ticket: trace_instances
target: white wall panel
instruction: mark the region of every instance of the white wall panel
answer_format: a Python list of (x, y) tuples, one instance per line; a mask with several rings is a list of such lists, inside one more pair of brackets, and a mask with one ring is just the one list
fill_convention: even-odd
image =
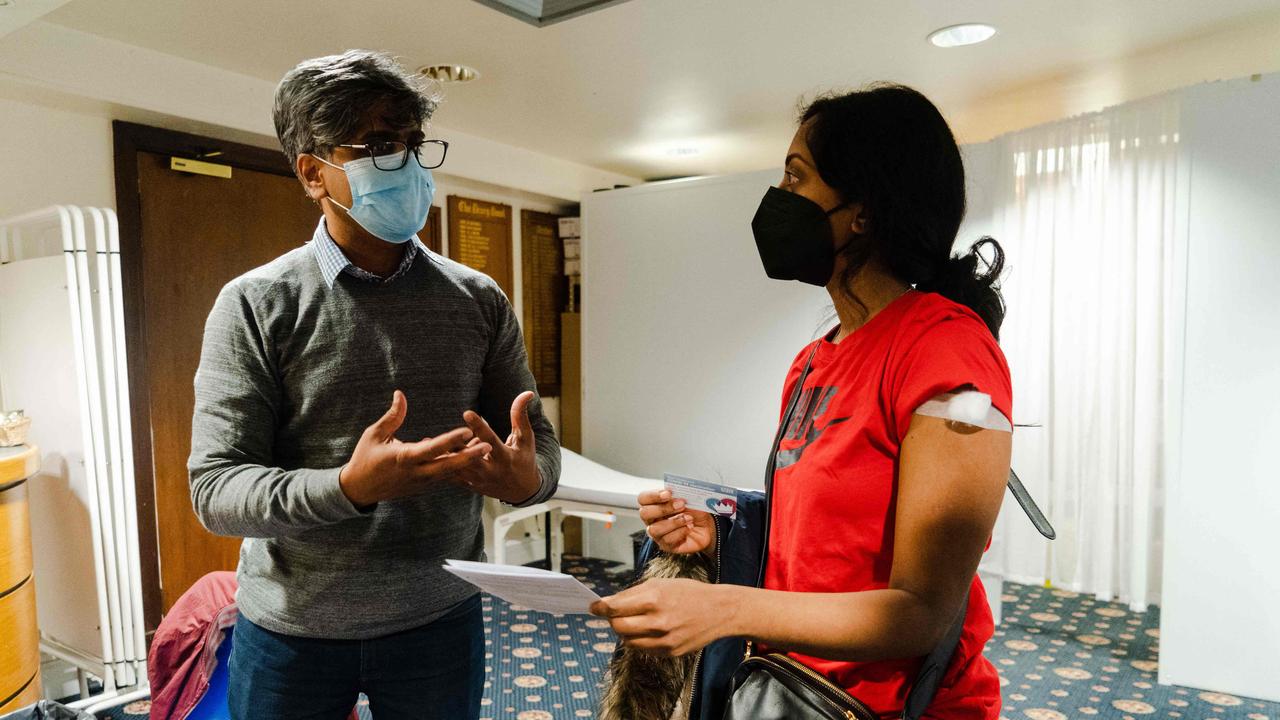
[(773, 170), (740, 175), (678, 181), (592, 194), (583, 201), (583, 454), (620, 471), (649, 478), (672, 472), (743, 487), (762, 488), (765, 463), (780, 412), (782, 387), (789, 364), (804, 345), (821, 332), (830, 298), (822, 288), (766, 278), (749, 225), (765, 189), (779, 179)]
[(1212, 84), (1189, 89), (1184, 96), (1181, 140), (1190, 170), (1185, 335), (1180, 437), (1175, 437), (1167, 497), (1160, 681), (1280, 701), (1280, 574), (1276, 571), (1280, 545), (1275, 526), (1280, 514), (1280, 477), (1274, 449), (1280, 430), (1280, 318), (1280, 145), (1280, 75)]

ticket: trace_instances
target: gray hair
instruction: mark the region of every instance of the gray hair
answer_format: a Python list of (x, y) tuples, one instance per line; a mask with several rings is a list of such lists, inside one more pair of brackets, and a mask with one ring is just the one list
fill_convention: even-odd
[(429, 120), (439, 102), (439, 94), (427, 81), (410, 74), (387, 53), (364, 50), (349, 50), (345, 53), (305, 60), (287, 73), (280, 82), (274, 94), (273, 117), (277, 136), (292, 168), (299, 154), (310, 153), (328, 156), (337, 145), (351, 141), (371, 112), (377, 112), (395, 127), (419, 127)]

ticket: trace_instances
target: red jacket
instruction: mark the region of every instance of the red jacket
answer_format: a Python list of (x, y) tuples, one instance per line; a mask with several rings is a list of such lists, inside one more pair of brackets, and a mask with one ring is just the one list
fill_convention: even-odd
[(235, 596), (237, 583), (235, 572), (222, 571), (207, 574), (189, 588), (165, 616), (155, 634), (148, 656), (148, 674), (152, 695), (150, 717), (154, 720), (182, 720), (191, 712), (203, 697), (215, 669), (217, 649), (225, 636), (224, 630), (234, 625), (238, 617)]
[[(238, 611), (235, 601), (237, 582), (235, 572), (221, 571), (207, 574), (191, 586), (179, 599), (165, 616), (155, 634), (148, 656), (148, 677), (152, 694), (151, 720), (184, 720), (204, 697), (217, 665), (217, 651), (225, 636), (225, 630), (234, 626), (238, 618)], [(349, 720), (357, 720), (357, 715), (353, 707)]]

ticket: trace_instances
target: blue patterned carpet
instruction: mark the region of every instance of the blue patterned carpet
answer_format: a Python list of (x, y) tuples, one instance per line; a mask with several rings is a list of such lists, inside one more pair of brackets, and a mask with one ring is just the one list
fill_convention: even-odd
[(1204, 719), (1280, 720), (1280, 704), (1257, 701), (1230, 695), (1156, 684), (1159, 643), (1159, 608), (1153, 608), (1144, 613), (1134, 613), (1122, 604), (1104, 602), (1068, 591), (1007, 583), (1003, 600), (1004, 617), (987, 649), (987, 655), (1000, 672), (1004, 704), (1002, 717), (1010, 719), (1061, 720), (1068, 718), (1113, 718), (1133, 720), (1144, 717)]
[[(1004, 696), (1004, 720), (1063, 720), (1075, 718), (1226, 720), (1280, 720), (1280, 704), (1156, 684), (1159, 609), (1138, 614), (1117, 603), (1104, 603), (1076, 593), (1008, 583), (1005, 588), (1003, 620), (986, 652), (1000, 673)], [(615, 642), (606, 622), (584, 616), (556, 617), (529, 612), (488, 596), (484, 599), (487, 683), (480, 716), (488, 720), (559, 720), (594, 717), (601, 679)], [(604, 595), (617, 591), (629, 578), (614, 576), (617, 566), (612, 563), (567, 555), (564, 569)], [(148, 703), (140, 702), (101, 716), (115, 720), (146, 720)], [(372, 720), (367, 708), (360, 707), (361, 720)]]

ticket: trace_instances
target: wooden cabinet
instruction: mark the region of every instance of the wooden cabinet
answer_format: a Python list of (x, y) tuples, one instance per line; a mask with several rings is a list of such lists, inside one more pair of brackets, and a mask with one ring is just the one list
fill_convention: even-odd
[(27, 491), (27, 479), (36, 473), (39, 454), (35, 447), (0, 448), (0, 715), (36, 702), (40, 695), (40, 664)]

